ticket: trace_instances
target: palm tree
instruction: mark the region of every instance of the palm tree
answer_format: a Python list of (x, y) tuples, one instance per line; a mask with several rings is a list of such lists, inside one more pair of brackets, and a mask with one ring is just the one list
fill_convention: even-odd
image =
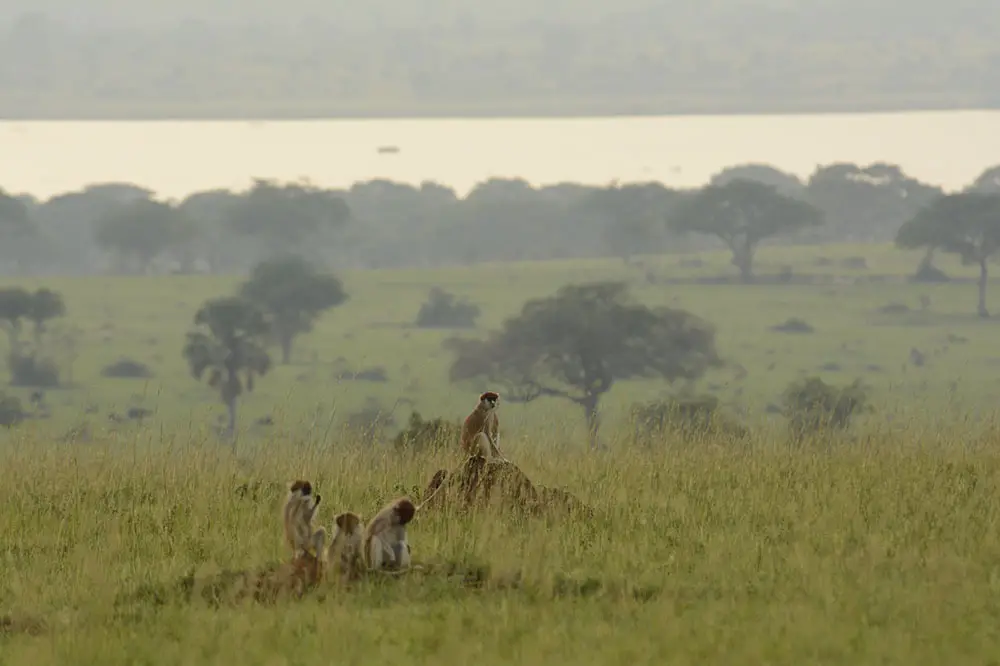
[(265, 375), (272, 365), (266, 349), (269, 327), (265, 314), (253, 304), (239, 297), (224, 297), (206, 301), (194, 316), (194, 323), (198, 330), (188, 332), (183, 354), (195, 378), (200, 380), (207, 375), (209, 386), (218, 390), (228, 412), (227, 436), (234, 442), (238, 397), (245, 391), (253, 391), (255, 377)]

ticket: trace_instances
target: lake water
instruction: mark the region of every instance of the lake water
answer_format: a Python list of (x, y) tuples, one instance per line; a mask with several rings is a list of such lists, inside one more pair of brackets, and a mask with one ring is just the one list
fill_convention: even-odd
[[(819, 165), (841, 160), (865, 164), (880, 160), (900, 164), (909, 174), (952, 190), (965, 186), (987, 167), (1000, 163), (1000, 110), (869, 114), (825, 114), (821, 115), (624, 117), (585, 119), (455, 119), (405, 120), (101, 122), (0, 122), (0, 187), (9, 192), (26, 192), (42, 198), (97, 182), (124, 181), (145, 186), (166, 197), (182, 197), (193, 191), (214, 188), (244, 189), (256, 177), (290, 180), (307, 179), (318, 185), (340, 187), (377, 177), (416, 184), (427, 179), (452, 186), (462, 195), (476, 183), (491, 177), (521, 177), (536, 185), (567, 181), (594, 184), (657, 180), (673, 186), (698, 186), (726, 165), (762, 161), (806, 178)], [(397, 146), (397, 153), (379, 153), (380, 146)]]

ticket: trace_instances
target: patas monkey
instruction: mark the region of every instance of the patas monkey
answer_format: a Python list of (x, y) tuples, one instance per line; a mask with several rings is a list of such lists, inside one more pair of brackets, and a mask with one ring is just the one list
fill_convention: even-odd
[(499, 448), (499, 427), (497, 411), (497, 405), (499, 397), (497, 393), (490, 391), (482, 394), (476, 407), (463, 423), (460, 440), (461, 447), (466, 454), (472, 456), (477, 455), (487, 459), (498, 458), (505, 460)]
[(370, 569), (380, 570), (385, 569), (396, 570), (409, 568), (411, 561), (405, 526), (412, 520), (416, 512), (416, 505), (407, 497), (401, 497), (387, 504), (368, 524), (364, 530), (363, 545), (364, 564)]
[(322, 558), (327, 534), (323, 527), (314, 530), (312, 526), (312, 519), (321, 500), (320, 494), (313, 495), (311, 484), (307, 481), (298, 480), (291, 484), (290, 491), (283, 510), (285, 538), (293, 553), (293, 560), (297, 560), (305, 554), (311, 554), (318, 558)]
[(364, 569), (363, 546), (365, 527), (360, 516), (351, 512), (345, 512), (338, 515), (334, 520), (331, 542), (328, 553), (328, 568), (340, 574), (342, 580), (353, 580), (359, 578)]

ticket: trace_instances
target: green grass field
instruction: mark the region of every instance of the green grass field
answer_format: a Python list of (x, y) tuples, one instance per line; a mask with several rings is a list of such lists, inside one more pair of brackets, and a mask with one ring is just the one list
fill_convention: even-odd
[[(763, 249), (757, 272), (827, 273), (842, 279), (832, 284), (772, 286), (649, 284), (646, 269), (663, 278), (731, 272), (724, 254), (702, 254), (703, 267), (692, 267), (689, 257), (643, 257), (643, 268), (609, 260), (498, 265), (446, 270), (358, 272), (342, 275), (352, 300), (324, 317), (314, 332), (298, 341), (291, 366), (277, 366), (243, 403), (237, 456), (213, 434), (222, 410), (211, 390), (190, 377), (179, 351), (199, 303), (234, 290), (238, 277), (77, 278), (3, 282), (62, 291), (70, 311), (61, 326), (78, 328), (70, 387), (46, 392), (53, 416), (0, 432), (0, 664), (348, 664), (403, 659), (410, 663), (677, 663), (895, 664), (994, 663), (1000, 651), (1000, 449), (992, 414), (1000, 391), (1000, 328), (976, 317), (974, 284), (849, 283), (847, 278), (909, 274), (920, 257), (881, 246)], [(587, 452), (581, 412), (557, 400), (501, 407), (505, 450), (535, 482), (564, 487), (595, 508), (596, 519), (559, 522), (487, 514), (451, 521), (445, 513), (418, 517), (411, 530), (415, 561), (487, 565), (492, 576), (482, 589), (467, 589), (444, 577), (415, 577), (266, 606), (249, 603), (215, 608), (201, 601), (154, 603), (136, 592), (226, 568), (252, 568), (283, 557), (279, 512), (286, 482), (309, 477), (323, 494), (322, 523), (348, 508), (369, 516), (385, 499), (424, 486), (433, 471), (459, 462), (448, 451), (402, 459), (384, 447), (364, 448), (341, 428), (347, 415), (375, 402), (387, 409), (404, 396), (425, 416), (461, 417), (484, 386), (448, 384), (449, 357), (439, 343), (452, 333), (411, 327), (428, 289), (437, 284), (482, 306), (479, 334), (492, 329), (530, 298), (551, 294), (563, 284), (600, 279), (628, 279), (638, 300), (687, 308), (717, 325), (719, 349), (730, 363), (698, 383), (754, 430), (750, 443), (713, 440), (642, 450), (627, 446), (628, 405), (665, 396), (671, 388), (656, 382), (622, 382), (603, 402), (604, 451)], [(871, 388), (874, 413), (854, 426), (857, 437), (834, 446), (788, 447), (781, 418), (766, 410), (789, 382), (807, 373), (841, 385), (861, 376)], [(122, 356), (144, 361), (157, 373), (151, 380), (102, 379), (99, 369)], [(335, 381), (338, 370), (383, 366), (388, 382)], [(156, 411), (142, 423), (115, 424), (106, 417), (135, 404)], [(783, 334), (768, 330), (793, 316), (814, 326), (812, 334)], [(943, 257), (935, 263), (954, 277), (975, 274)], [(263, 488), (255, 501), (235, 491), (246, 482)], [(843, 258), (865, 256), (867, 269), (843, 269)], [(909, 363), (911, 347), (927, 355), (922, 368)], [(889, 303), (908, 305), (907, 313), (879, 313)], [(992, 285), (991, 306), (1000, 312), (1000, 285)], [(393, 415), (402, 426), (411, 407), (401, 404)], [(499, 585), (516, 573), (523, 583), (514, 590)], [(266, 413), (275, 417), (270, 429), (252, 423)]]

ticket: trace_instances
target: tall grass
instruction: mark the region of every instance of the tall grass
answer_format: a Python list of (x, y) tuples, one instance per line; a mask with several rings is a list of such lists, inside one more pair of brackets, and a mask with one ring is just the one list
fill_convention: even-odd
[[(301, 601), (211, 606), (197, 599), (156, 605), (130, 593), (227, 568), (250, 568), (283, 558), (279, 513), (288, 480), (309, 477), (323, 496), (322, 523), (348, 508), (369, 517), (387, 498), (421, 489), (435, 470), (459, 463), (454, 451), (406, 456), (340, 441), (334, 448), (307, 439), (234, 455), (213, 442), (49, 444), (39, 441), (5, 446), (0, 457), (0, 610), (8, 629), (0, 631), (0, 664), (136, 663), (141, 664), (347, 664), (404, 659), (409, 663), (790, 663), (896, 664), (986, 663), (1000, 652), (1000, 442), (987, 431), (899, 432), (821, 446), (823, 437), (798, 448), (760, 439), (743, 444), (716, 440), (641, 449), (620, 444), (602, 452), (558, 451), (511, 441), (508, 453), (535, 482), (565, 487), (596, 510), (594, 520), (532, 518), (490, 511), (462, 518), (448, 512), (419, 515), (410, 532), (417, 562), (456, 562), (488, 567), (492, 578), (479, 590), (431, 576), (318, 591)], [(519, 576), (519, 587), (500, 585)]]

